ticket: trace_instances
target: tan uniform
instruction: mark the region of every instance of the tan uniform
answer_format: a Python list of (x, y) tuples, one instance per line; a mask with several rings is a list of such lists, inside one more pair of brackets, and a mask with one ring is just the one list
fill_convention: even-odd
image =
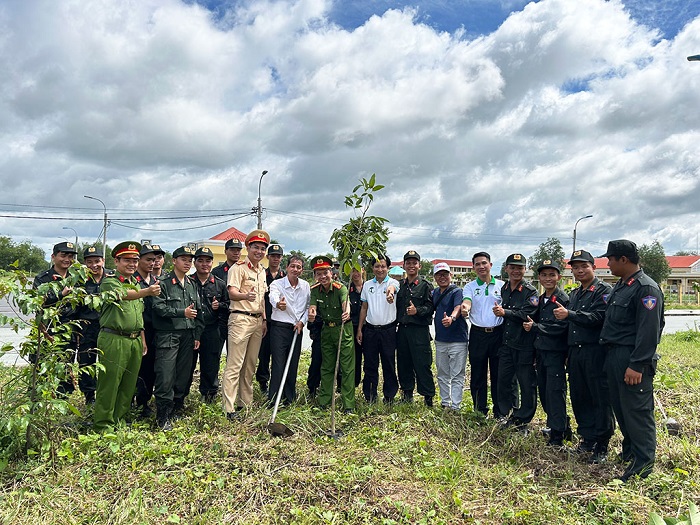
[(238, 407), (251, 404), (253, 400), (253, 386), (252, 381), (256, 366), (261, 342), (265, 307), (264, 296), (268, 289), (266, 279), (265, 268), (261, 265), (256, 269), (246, 256), (246, 260), (238, 261), (228, 272), (228, 285), (237, 288), (241, 293), (256, 292), (256, 300), (231, 301), (228, 325), (228, 347), (226, 364), (223, 376), (223, 396), (224, 410), (228, 413), (233, 412)]

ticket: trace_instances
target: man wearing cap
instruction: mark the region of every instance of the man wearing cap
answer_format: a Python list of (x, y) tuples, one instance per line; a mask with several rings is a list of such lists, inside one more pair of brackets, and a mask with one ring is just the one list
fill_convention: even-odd
[(404, 256), (404, 268), (407, 277), (401, 283), (397, 298), (397, 319), (398, 323), (397, 342), (397, 360), (398, 378), (402, 393), (402, 401), (409, 403), (413, 401), (413, 391), (416, 384), (418, 393), (424, 397), (425, 406), (432, 407), (435, 394), (435, 385), (431, 370), (432, 362), (431, 336), (429, 330), (434, 309), (432, 298), (433, 285), (419, 275), (420, 265), (420, 256), (415, 250), (409, 250)]
[[(526, 264), (526, 259), (522, 254), (516, 253), (508, 256), (506, 260), (506, 271), (510, 280), (501, 288), (501, 300), (493, 299), (493, 314), (504, 319), (503, 340), (499, 352), (498, 379), (498, 400), (499, 412), (508, 418), (504, 423), (520, 431), (527, 432), (527, 427), (534, 416), (537, 404), (537, 379), (535, 367), (534, 334), (525, 331), (523, 323), (537, 312), (539, 302), (537, 291), (530, 283), (523, 280)], [(513, 410), (512, 386), (514, 377), (517, 377), (521, 393), (521, 405), (517, 410)]]
[(226, 364), (223, 376), (223, 404), (228, 420), (233, 421), (240, 418), (236, 411), (253, 403), (253, 388), (252, 383), (261, 342), (267, 330), (264, 297), (268, 290), (264, 268), (261, 263), (270, 242), (269, 234), (262, 230), (254, 230), (246, 237), (247, 256), (243, 261), (239, 260), (228, 272), (228, 291), (230, 302), (230, 314), (228, 324), (228, 347)]
[[(256, 372), (256, 378), (259, 384), (262, 393), (266, 395), (268, 388), (268, 384), (270, 380), (270, 362), (271, 358), (270, 335), (270, 323), (272, 312), (272, 307), (270, 303), (268, 291), (265, 295), (265, 306), (267, 325), (267, 332), (262, 340), (258, 357), (258, 364)], [(266, 282), (269, 290), (272, 282), (277, 279), (285, 278), (286, 274), (280, 267), (283, 254), (283, 248), (278, 244), (271, 244), (268, 249), (267, 256), (269, 265), (266, 271)]]
[[(273, 404), (281, 387), (285, 404), (291, 404), (296, 398), (296, 380), (301, 349), (303, 328), (308, 318), (308, 309), (310, 301), (310, 286), (306, 281), (300, 278), (303, 268), (303, 259), (297, 255), (293, 255), (289, 258), (286, 276), (281, 279), (275, 279), (270, 284), (269, 300), (272, 309), (271, 318), (269, 322), (270, 330), (269, 334), (272, 363), (270, 387), (268, 393), (268, 401)], [(290, 350), (292, 355), (286, 381), (282, 384), (282, 378)], [(297, 336), (294, 347), (290, 348), (296, 331)]]
[(537, 269), (539, 282), (544, 288), (544, 293), (539, 297), (537, 312), (523, 323), (523, 328), (535, 335), (534, 346), (536, 353), (538, 388), (542, 406), (547, 416), (547, 425), (550, 429), (548, 446), (562, 447), (564, 439), (571, 439), (571, 432), (569, 418), (566, 413), (566, 401), (567, 387), (566, 383), (567, 337), (567, 324), (555, 317), (554, 310), (561, 306), (567, 307), (569, 300), (568, 296), (559, 286), (561, 275), (560, 265), (555, 261), (546, 258)]
[(165, 251), (157, 244), (151, 244), (152, 248), (154, 249), (155, 259), (153, 267), (152, 274), (156, 279), (160, 278), (163, 274), (163, 268), (165, 261)]
[(184, 401), (188, 391), (193, 354), (199, 347), (203, 325), (200, 299), (194, 282), (187, 274), (191, 268), (194, 252), (189, 246), (182, 246), (173, 252), (173, 271), (159, 279), (161, 293), (153, 299), (153, 323), (156, 331), (155, 390), (157, 418), (158, 426), (165, 431), (172, 429), (171, 419), (181, 415), (184, 408)]
[[(69, 277), (69, 269), (73, 263), (77, 254), (76, 246), (71, 242), (62, 242), (54, 245), (51, 257), (52, 267), (37, 275), (32, 283), (35, 289), (47, 283), (59, 282), (65, 280)], [(75, 338), (68, 323), (75, 319), (76, 311), (69, 305), (65, 305), (60, 308), (58, 324), (66, 326), (59, 330), (57, 326), (46, 326), (40, 312), (37, 318), (40, 330), (51, 340), (58, 336), (62, 338), (61, 346), (65, 346), (67, 351), (66, 360), (69, 363), (73, 362), (76, 345)], [(43, 306), (48, 307), (56, 304), (72, 292), (72, 287), (68, 286), (46, 289)], [(60, 380), (57, 391), (62, 396), (66, 396), (74, 392), (74, 385), (72, 379), (66, 369), (66, 377)]]
[(467, 356), (467, 322), (461, 315), (461, 308), (463, 300), (462, 289), (451, 283), (451, 271), (449, 265), (444, 262), (438, 262), (433, 269), (433, 275), (439, 287), (433, 291), (432, 297), (435, 310), (435, 339), (437, 376), (442, 408), (456, 411), (460, 410), (463, 397), (465, 373)]
[(620, 278), (610, 294), (600, 340), (608, 351), (605, 365), (613, 410), (623, 435), (622, 459), (629, 462), (620, 479), (625, 482), (632, 476), (647, 477), (652, 470), (655, 462), (656, 432), (654, 413), (653, 380), (659, 356), (656, 352), (664, 325), (664, 298), (658, 284), (640, 269), (638, 247), (631, 241), (622, 239), (609, 242), (606, 253), (602, 257), (608, 257), (608, 266), (612, 274)]
[[(143, 317), (144, 321), (144, 333), (148, 351), (142, 358), (138, 376), (135, 400), (137, 406), (141, 407), (140, 417), (145, 418), (149, 417), (152, 412), (149, 403), (154, 393), (155, 377), (155, 357), (156, 353), (155, 340), (155, 330), (153, 326), (153, 296), (143, 297), (144, 309)], [(158, 245), (145, 244), (141, 247), (138, 265), (134, 277), (140, 288), (145, 289), (157, 284), (158, 280), (153, 273), (156, 261), (159, 256), (163, 258), (165, 253)]]
[[(229, 269), (235, 265), (239, 261), (241, 252), (244, 244), (238, 239), (233, 238), (226, 241), (225, 246), (225, 250), (226, 260), (211, 271), (213, 275), (221, 279), (224, 283), (228, 283), (228, 275)], [(227, 344), (228, 334), (229, 302), (228, 294), (223, 308), (219, 308), (219, 318), (220, 336), (223, 342)]]
[(396, 320), (397, 314), (395, 298), (400, 286), (396, 280), (388, 276), (388, 271), (391, 261), (387, 255), (381, 254), (370, 260), (375, 277), (363, 284), (360, 296), (362, 302), (356, 340), (363, 347), (364, 363), (363, 393), (366, 400), (371, 403), (376, 402), (379, 377), (379, 365), (381, 360), (383, 379), (383, 399), (385, 404), (392, 404), (399, 388), (396, 372)]
[(599, 342), (611, 286), (595, 277), (595, 258), (586, 250), (576, 250), (569, 260), (574, 278), (580, 283), (579, 287), (572, 291), (568, 306), (559, 305), (554, 311), (555, 318), (567, 321), (569, 354), (568, 365), (571, 404), (577, 424), (577, 432), (581, 439), (575, 451), (580, 454), (591, 454), (590, 463), (602, 463), (607, 459), (608, 444), (614, 430), (614, 419), (609, 397), (609, 391), (604, 367), (606, 350)]
[[(84, 304), (77, 309), (76, 316), (80, 323), (80, 329), (76, 330), (78, 353), (78, 361), (80, 368), (95, 365), (97, 359), (97, 340), (100, 328), (99, 323), (99, 312), (95, 309)], [(101, 248), (94, 246), (87, 246), (83, 253), (84, 264), (89, 270), (88, 278), (82, 287), (87, 295), (99, 295), (101, 282), (105, 276), (113, 272), (104, 269), (104, 256)], [(95, 376), (86, 372), (81, 372), (79, 378), (79, 389), (84, 394), (86, 404), (93, 404), (95, 400), (96, 382)]]
[(321, 377), (318, 401), (319, 406), (324, 408), (330, 405), (333, 392), (333, 386), (338, 348), (340, 342), (339, 366), (343, 379), (341, 383), (341, 400), (343, 409), (347, 414), (355, 410), (355, 395), (354, 378), (355, 359), (352, 324), (350, 320), (350, 308), (347, 288), (340, 282), (333, 280), (331, 258), (320, 256), (313, 259), (314, 278), (319, 282), (311, 288), (311, 293), (308, 319), (312, 323), (319, 317), (323, 319), (323, 327), (320, 334), (322, 358), (321, 363)]
[(103, 368), (98, 373), (96, 397), (94, 412), (94, 430), (99, 432), (108, 431), (118, 422), (124, 418), (129, 411), (142, 355), (148, 351), (143, 330), (143, 305), (142, 298), (159, 294), (161, 289), (157, 284), (141, 289), (133, 277), (138, 261), (140, 245), (132, 241), (126, 241), (118, 244), (112, 251), (116, 267), (116, 273), (106, 276), (101, 285), (101, 292), (114, 294), (116, 302), (105, 301), (102, 306), (99, 319), (100, 329), (97, 345), (101, 352), (99, 360)]
[(496, 316), (493, 312), (494, 302), (501, 302), (501, 289), (505, 283), (491, 275), (492, 264), (490, 254), (484, 251), (475, 253), (472, 257), (473, 268), (477, 275), (476, 279), (466, 284), (463, 290), (462, 317), (471, 321), (468, 341), (468, 356), (471, 370), (470, 381), (470, 389), (474, 410), (488, 416), (489, 411), (487, 396), (489, 374), (491, 398), (494, 418), (499, 419), (503, 417), (498, 407), (498, 353), (503, 337), (503, 318)]
[(205, 403), (213, 403), (216, 399), (219, 386), (218, 379), (222, 347), (222, 342), (219, 332), (219, 309), (226, 307), (228, 293), (226, 283), (211, 273), (214, 255), (208, 247), (201, 247), (195, 252), (194, 261), (196, 272), (192, 277), (200, 299), (202, 319), (204, 326), (200, 339), (200, 347), (193, 357), (189, 383), (191, 385), (198, 355), (200, 364), (200, 381), (199, 390)]

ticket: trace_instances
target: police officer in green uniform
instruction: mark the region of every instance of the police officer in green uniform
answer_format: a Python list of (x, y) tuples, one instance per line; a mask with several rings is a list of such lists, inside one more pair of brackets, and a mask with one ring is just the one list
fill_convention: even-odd
[(155, 389), (157, 425), (164, 431), (172, 429), (171, 417), (180, 415), (184, 406), (184, 401), (188, 388), (193, 354), (199, 347), (199, 341), (203, 327), (201, 319), (201, 302), (195, 284), (187, 274), (192, 265), (194, 251), (185, 245), (173, 251), (173, 270), (158, 280), (162, 291), (153, 301), (153, 322), (156, 333)]
[(656, 429), (654, 413), (653, 380), (659, 356), (656, 351), (664, 325), (664, 298), (658, 284), (640, 269), (638, 247), (631, 241), (623, 239), (608, 242), (607, 252), (600, 257), (607, 257), (611, 273), (621, 279), (615, 285), (608, 299), (608, 306), (599, 342), (607, 347), (606, 369), (612, 407), (623, 435), (622, 459), (629, 462), (624, 472), (619, 479), (626, 482), (632, 476), (648, 477), (654, 466), (656, 445)]
[(219, 374), (222, 346), (222, 342), (219, 331), (219, 309), (227, 307), (228, 292), (226, 283), (211, 273), (211, 267), (214, 255), (208, 247), (200, 247), (194, 255), (196, 271), (191, 277), (196, 286), (201, 305), (202, 319), (204, 326), (200, 340), (200, 346), (193, 358), (190, 377), (190, 385), (191, 385), (198, 355), (200, 366), (200, 381), (199, 390), (205, 403), (211, 403), (215, 401), (219, 387)]
[[(73, 263), (77, 254), (76, 246), (70, 242), (62, 242), (54, 245), (51, 257), (52, 267), (37, 275), (32, 285), (36, 289), (45, 284), (65, 280), (69, 275), (69, 268)], [(53, 326), (46, 326), (42, 318), (41, 311), (37, 316), (40, 330), (49, 338), (56, 337), (59, 331), (67, 329), (70, 333), (69, 322), (75, 320), (76, 314), (75, 309), (68, 305), (64, 305), (59, 312), (59, 325), (66, 325), (66, 329)], [(45, 293), (43, 306), (48, 307), (55, 305), (72, 291), (70, 287), (62, 286), (60, 290), (48, 288)], [(64, 344), (66, 348), (66, 362), (73, 362), (76, 346), (75, 334), (71, 333), (67, 334), (64, 332), (61, 336), (64, 340)], [(66, 396), (74, 391), (73, 379), (66, 373), (66, 377), (60, 380), (57, 390), (59, 395)], [(34, 360), (36, 356), (33, 356), (29, 359)]]
[(146, 353), (147, 348), (143, 330), (143, 297), (159, 293), (161, 289), (156, 285), (151, 288), (141, 289), (133, 278), (137, 266), (140, 246), (137, 242), (129, 241), (118, 244), (111, 252), (115, 260), (116, 273), (105, 277), (101, 284), (101, 292), (117, 292), (122, 299), (117, 303), (106, 303), (102, 306), (99, 319), (100, 327), (97, 344), (101, 354), (99, 360), (104, 369), (99, 371), (94, 412), (94, 429), (99, 432), (109, 430), (129, 412), (142, 355)]
[[(331, 402), (338, 346), (342, 331), (342, 338), (340, 352), (340, 370), (343, 378), (354, 378), (355, 370), (355, 355), (352, 324), (350, 320), (350, 308), (347, 288), (341, 283), (333, 280), (331, 258), (320, 256), (312, 260), (314, 276), (318, 283), (311, 288), (309, 315), (309, 322), (313, 323), (317, 316), (323, 319), (323, 327), (321, 331), (321, 379), (318, 397), (318, 402), (321, 407), (327, 407)], [(355, 384), (351, 381), (341, 381), (341, 399), (344, 412), (349, 413), (355, 409)]]
[(404, 256), (404, 268), (407, 277), (402, 281), (396, 298), (397, 308), (397, 364), (398, 380), (402, 392), (402, 402), (412, 402), (414, 386), (417, 386), (418, 393), (424, 397), (425, 406), (432, 407), (435, 394), (435, 385), (432, 373), (432, 349), (430, 344), (431, 338), (429, 330), (432, 320), (434, 309), (432, 297), (433, 285), (418, 275), (420, 268), (420, 256), (415, 250), (409, 250)]

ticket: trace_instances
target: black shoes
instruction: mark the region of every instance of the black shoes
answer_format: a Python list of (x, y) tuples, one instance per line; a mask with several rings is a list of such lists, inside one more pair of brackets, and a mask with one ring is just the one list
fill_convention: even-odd
[(163, 418), (158, 420), (157, 422), (159, 429), (165, 432), (171, 431), (173, 428), (171, 420), (168, 418)]
[(431, 396), (424, 396), (424, 400), (425, 406), (431, 408), (434, 406), (433, 401), (433, 397)]
[(237, 422), (241, 420), (239, 413), (235, 411), (233, 412), (228, 412), (226, 415), (226, 419), (230, 422)]

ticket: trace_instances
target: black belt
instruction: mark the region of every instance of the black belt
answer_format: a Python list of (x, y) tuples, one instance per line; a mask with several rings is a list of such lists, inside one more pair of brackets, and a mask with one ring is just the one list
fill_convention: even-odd
[(112, 334), (124, 337), (131, 339), (138, 339), (141, 335), (141, 331), (135, 332), (126, 332), (105, 327), (100, 328), (103, 332)]
[(238, 311), (234, 310), (229, 313), (240, 314), (241, 314), (257, 318), (260, 318), (262, 315), (262, 313), (257, 313), (242, 311)]
[(270, 325), (284, 328), (289, 329), (293, 329), (295, 325), (291, 323), (286, 322), (282, 322), (274, 320), (269, 320)]
[(482, 332), (488, 333), (492, 333), (501, 328), (504, 325), (497, 325), (493, 327), (483, 327), (472, 324), (471, 329)]
[(365, 325), (364, 326), (374, 330), (380, 330), (390, 328), (395, 328), (396, 323), (394, 322), (388, 324), (382, 325), (373, 325), (369, 323), (365, 323)]

